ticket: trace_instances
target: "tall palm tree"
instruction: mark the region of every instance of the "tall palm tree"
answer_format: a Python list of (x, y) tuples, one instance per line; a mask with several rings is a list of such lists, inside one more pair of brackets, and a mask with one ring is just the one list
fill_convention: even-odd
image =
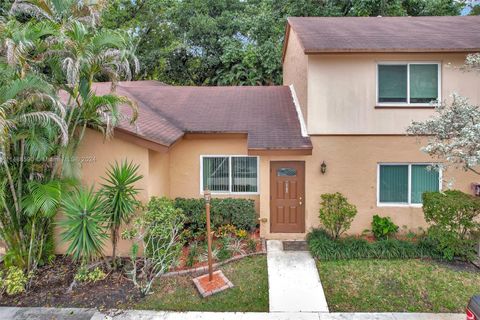
[[(27, 193), (33, 196), (31, 185), (45, 169), (45, 165), (40, 165), (35, 167), (36, 159), (30, 159), (36, 153), (40, 152), (30, 141), (32, 137), (44, 135), (38, 131), (48, 128), (61, 138), (58, 139), (63, 146), (68, 144), (68, 128), (64, 120), (65, 110), (54, 94), (54, 88), (38, 76), (32, 74), (28, 74), (21, 78), (8, 66), (4, 63), (0, 63), (0, 73), (3, 77), (0, 81), (0, 179), (1, 197), (0, 205), (2, 212), (0, 219), (0, 235), (5, 241), (9, 248), (15, 248), (16, 254), (10, 256), (20, 266), (30, 269), (32, 265), (32, 255), (38, 255), (31, 247), (39, 243), (29, 239), (31, 235), (26, 234), (26, 227), (31, 221), (25, 214), (24, 198), (26, 193), (24, 184), (27, 184)], [(32, 211), (32, 206), (28, 205), (30, 212)], [(44, 202), (45, 198), (36, 201)], [(51, 193), (44, 196), (51, 196)]]
[[(138, 61), (133, 53), (135, 48), (126, 33), (99, 29), (98, 24), (98, 6), (89, 6), (85, 0), (15, 0), (7, 23), (0, 21), (0, 52), (10, 67), (0, 68), (0, 157), (1, 161), (0, 187), (0, 236), (6, 240), (10, 257), (14, 257), (26, 271), (35, 270), (44, 249), (39, 243), (46, 240), (53, 217), (59, 205), (58, 198), (62, 196), (65, 177), (74, 176), (68, 166), (74, 162), (61, 160), (74, 155), (88, 127), (99, 130), (109, 137), (118, 121), (120, 104), (127, 104), (134, 110), (132, 120), (136, 119), (137, 106), (127, 98), (116, 95), (114, 91), (115, 85), (121, 78), (129, 79), (138, 66)], [(101, 77), (112, 82), (112, 93), (97, 97), (92, 83)], [(66, 97), (61, 103), (55, 94), (62, 91)], [(8, 73), (8, 77), (3, 77), (2, 72)], [(9, 159), (19, 159), (19, 161), (6, 161)], [(15, 19), (19, 16), (27, 19)], [(23, 161), (28, 158), (34, 161)]]

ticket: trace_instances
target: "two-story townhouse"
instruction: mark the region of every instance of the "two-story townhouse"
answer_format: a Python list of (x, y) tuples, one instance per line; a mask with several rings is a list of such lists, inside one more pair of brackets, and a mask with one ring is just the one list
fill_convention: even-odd
[[(318, 225), (317, 214), (321, 193), (341, 191), (359, 210), (350, 232), (359, 233), (369, 227), (374, 214), (390, 216), (396, 224), (412, 229), (426, 226), (421, 207), (421, 195), (424, 191), (439, 190), (446, 187), (446, 182), (453, 182), (453, 188), (471, 193), (471, 184), (479, 180), (479, 176), (460, 170), (437, 171), (426, 169), (431, 164), (438, 163), (439, 159), (432, 159), (419, 150), (428, 138), (419, 139), (406, 136), (406, 129), (413, 120), (421, 121), (433, 116), (435, 101), (448, 102), (453, 91), (467, 97), (475, 104), (480, 104), (480, 75), (459, 70), (467, 54), (480, 51), (480, 17), (366, 17), (328, 18), (288, 18), (283, 55), (284, 84), (294, 86), (313, 146), (313, 154), (307, 161), (306, 175), (307, 197), (307, 228)], [(319, 173), (322, 162), (326, 164), (326, 174)]]
[[(99, 185), (110, 162), (126, 159), (135, 162), (144, 178), (136, 184), (141, 190), (139, 197), (144, 202), (153, 196), (200, 198), (208, 186), (214, 197), (237, 197), (254, 199), (258, 213), (261, 236), (272, 239), (303, 239), (310, 229), (319, 225), (318, 214), (321, 193), (342, 192), (359, 210), (349, 233), (359, 233), (369, 227), (373, 214), (391, 216), (396, 224), (412, 229), (425, 226), (421, 205), (421, 192), (445, 188), (442, 182), (455, 177), (455, 188), (471, 193), (470, 186), (478, 177), (460, 170), (445, 172), (428, 171), (427, 167), (436, 161), (420, 151), (422, 142), (405, 135), (405, 129), (412, 120), (426, 119), (434, 113), (433, 100), (447, 100), (450, 93), (455, 90), (478, 104), (480, 100), (480, 76), (462, 72), (459, 68), (468, 53), (480, 51), (480, 17), (441, 17), (419, 18), (292, 18), (288, 20), (283, 56), (284, 85), (264, 87), (185, 87), (167, 86), (155, 81), (121, 82), (117, 87), (117, 93), (135, 101), (139, 108), (138, 121), (132, 125), (124, 118), (116, 129), (114, 139), (105, 141), (99, 133), (89, 129), (79, 151), (83, 183)], [(99, 83), (94, 86), (98, 94), (110, 92), (110, 83)], [(119, 254), (128, 254), (129, 244), (122, 241), (119, 246)], [(58, 241), (57, 251), (64, 252), (65, 244)], [(122, 109), (128, 117), (129, 107)]]

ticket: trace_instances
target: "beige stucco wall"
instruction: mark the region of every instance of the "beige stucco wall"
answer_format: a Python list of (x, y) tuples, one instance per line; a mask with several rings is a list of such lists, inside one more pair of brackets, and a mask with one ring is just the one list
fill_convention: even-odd
[[(151, 196), (166, 196), (172, 198), (178, 197), (201, 198), (200, 187), (200, 155), (248, 155), (246, 136), (236, 137), (219, 135), (207, 138), (202, 136), (198, 138), (190, 137), (177, 142), (168, 152), (160, 152), (148, 149), (118, 138), (105, 141), (100, 133), (88, 129), (86, 135), (78, 151), (78, 157), (82, 162), (81, 170), (82, 184), (89, 186), (94, 185), (97, 190), (102, 182), (101, 177), (105, 176), (105, 172), (111, 162), (127, 159), (139, 165), (139, 172), (144, 177), (135, 186), (141, 190), (138, 198), (145, 204)], [(55, 250), (59, 253), (64, 253), (68, 245), (61, 241), (60, 235), (61, 231), (58, 227), (55, 231), (57, 246)], [(119, 255), (128, 255), (132, 244), (128, 241), (120, 240), (118, 248)], [(213, 197), (236, 197), (247, 198), (255, 200), (257, 212), (259, 211), (259, 195), (213, 195)], [(105, 254), (109, 255), (111, 251), (110, 239), (105, 244)], [(57, 219), (62, 219), (61, 212)]]
[[(82, 184), (89, 187), (93, 185), (97, 189), (100, 187), (107, 168), (116, 161), (120, 162), (126, 159), (139, 165), (139, 173), (145, 177), (136, 183), (136, 187), (140, 189), (138, 199), (144, 202), (148, 199), (149, 195), (148, 191), (149, 187), (149, 183), (148, 179), (149, 173), (149, 150), (129, 142), (119, 139), (104, 140), (101, 134), (92, 130), (87, 130), (85, 137), (79, 148), (77, 155), (81, 163), (81, 180)], [(58, 227), (55, 231), (57, 242), (56, 251), (59, 253), (64, 253), (68, 245), (59, 238), (60, 231)], [(121, 255), (128, 255), (130, 248), (130, 243), (120, 239), (118, 246), (118, 253)], [(105, 254), (111, 254), (111, 242), (109, 240), (105, 242)], [(62, 219), (61, 211), (57, 219)]]
[[(314, 146), (312, 156), (292, 157), (263, 156), (261, 160), (260, 207), (260, 217), (269, 220), (270, 213), (269, 200), (270, 195), (269, 184), (270, 179), (269, 162), (277, 160), (306, 160), (306, 192), (305, 197), (306, 231), (319, 225), (318, 214), (320, 195), (326, 193), (341, 192), (357, 207), (358, 213), (348, 233), (355, 234), (369, 228), (373, 215), (390, 216), (396, 224), (401, 227), (405, 225), (409, 230), (416, 231), (418, 227), (426, 228), (421, 207), (377, 207), (377, 164), (381, 162), (428, 162), (432, 161), (427, 155), (419, 151), (421, 145), (415, 138), (402, 136), (319, 136), (311, 138)], [(479, 180), (478, 176), (461, 171), (450, 170), (444, 173), (444, 181), (450, 181), (455, 178), (453, 188), (467, 192), (471, 192), (470, 187), (471, 183)], [(269, 221), (262, 223), (261, 235), (270, 238), (287, 238), (300, 239), (304, 238), (305, 234), (270, 234), (269, 229)], [(323, 160), (327, 165), (327, 172), (323, 176), (320, 172), (320, 165)]]
[(304, 51), (295, 32), (290, 31), (287, 45), (287, 49), (285, 53), (283, 65), (283, 85), (293, 85), (302, 110), (303, 115), (306, 122), (308, 121), (307, 108), (307, 77), (308, 57), (303, 53)]
[(375, 109), (376, 101), (376, 66), (379, 61), (430, 61), (441, 62), (441, 84), (442, 100), (447, 99), (451, 93), (455, 91), (469, 98), (475, 103), (480, 104), (480, 75), (473, 73), (466, 73), (455, 67), (462, 65), (465, 58), (465, 54), (322, 54), (308, 56), (308, 134), (395, 134), (402, 133), (412, 120), (424, 120), (435, 112), (431, 109)]
[[(229, 135), (224, 136), (218, 135), (215, 137), (204, 138), (200, 136), (197, 138), (192, 137), (185, 139), (173, 146), (170, 151), (170, 198), (181, 197), (185, 197), (198, 198), (202, 196), (200, 192), (200, 155), (247, 155), (248, 153), (246, 137), (236, 138), (229, 138)], [(259, 207), (259, 195), (215, 195), (214, 193), (213, 197), (220, 197), (247, 198), (256, 200), (257, 212)]]

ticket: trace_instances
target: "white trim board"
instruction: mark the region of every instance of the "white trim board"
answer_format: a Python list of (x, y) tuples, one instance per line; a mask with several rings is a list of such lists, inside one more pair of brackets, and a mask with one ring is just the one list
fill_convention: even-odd
[(293, 84), (289, 85), (289, 86), (294, 104), (296, 109), (297, 114), (300, 124), (302, 137), (309, 137), (306, 124), (303, 115), (298, 98), (295, 91)]

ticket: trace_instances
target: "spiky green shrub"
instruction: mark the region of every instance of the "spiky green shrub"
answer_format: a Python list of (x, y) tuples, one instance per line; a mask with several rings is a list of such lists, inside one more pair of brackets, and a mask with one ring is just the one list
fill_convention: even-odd
[(125, 160), (120, 163), (116, 162), (109, 167), (104, 178), (104, 182), (100, 191), (102, 198), (102, 203), (111, 235), (112, 249), (112, 256), (113, 264), (116, 265), (116, 251), (119, 238), (119, 230), (122, 224), (128, 224), (132, 216), (140, 204), (136, 197), (140, 191), (134, 184), (144, 177), (138, 173), (139, 166)]
[(74, 260), (84, 263), (91, 261), (102, 255), (105, 241), (108, 236), (108, 229), (106, 216), (103, 213), (99, 194), (94, 192), (93, 187), (89, 188), (77, 188), (66, 196), (63, 200), (61, 205), (65, 218), (59, 223), (63, 230), (61, 236), (63, 241), (69, 243), (66, 253), (72, 256)]

